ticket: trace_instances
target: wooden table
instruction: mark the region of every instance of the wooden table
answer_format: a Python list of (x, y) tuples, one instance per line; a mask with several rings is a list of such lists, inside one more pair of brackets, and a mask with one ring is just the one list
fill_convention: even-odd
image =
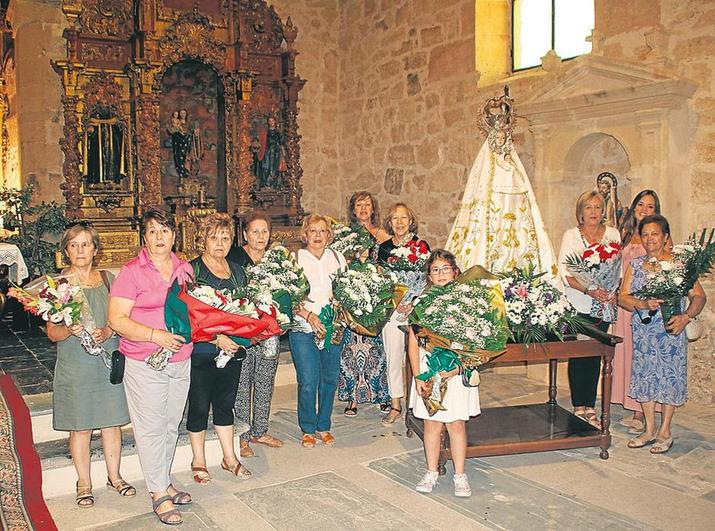
[[(586, 332), (590, 338), (582, 340), (571, 338), (563, 342), (555, 341), (535, 345), (509, 344), (505, 353), (491, 361), (485, 367), (522, 362), (549, 362), (549, 379), (548, 402), (515, 406), (484, 408), (479, 416), (473, 417), (466, 423), (467, 437), (467, 457), (482, 457), (600, 446), (600, 458), (607, 459), (611, 440), (610, 431), (610, 407), (612, 376), (612, 363), (615, 345), (621, 342), (622, 338), (610, 335), (590, 327)], [(602, 426), (600, 431), (557, 404), (557, 361), (566, 359), (598, 356), (602, 358)], [(423, 421), (415, 417), (409, 408), (405, 417), (408, 438), (415, 433), (423, 440)], [(451, 456), (446, 429), (442, 428), (441, 447), (438, 472), (445, 475), (445, 463)], [(412, 374), (408, 362), (408, 397), (412, 381)], [(488, 378), (498, 378), (499, 374), (489, 374)]]

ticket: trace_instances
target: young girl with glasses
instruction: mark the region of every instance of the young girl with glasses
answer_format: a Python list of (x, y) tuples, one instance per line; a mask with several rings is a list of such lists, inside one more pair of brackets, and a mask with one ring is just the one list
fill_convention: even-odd
[[(437, 483), (441, 432), (445, 425), (449, 435), (449, 445), (455, 472), (453, 479), (455, 497), (470, 497), (471, 490), (465, 470), (467, 439), (465, 422), (472, 416), (478, 415), (480, 411), (478, 388), (464, 386), (461, 374), (461, 366), (451, 371), (440, 373), (441, 377), (448, 381), (446, 394), (442, 403), (445, 409), (430, 416), (421, 397), (427, 390), (427, 382), (414, 378), (410, 401), (414, 416), (424, 420), (424, 445), (427, 464), (427, 471), (415, 489), (420, 492), (430, 493)], [(447, 250), (438, 249), (433, 251), (426, 264), (429, 285), (443, 286), (453, 281), (460, 272), (454, 255)], [(414, 329), (410, 328), (408, 340), (408, 355), (413, 375), (417, 375), (428, 369), (427, 364), (428, 352), (420, 345)]]

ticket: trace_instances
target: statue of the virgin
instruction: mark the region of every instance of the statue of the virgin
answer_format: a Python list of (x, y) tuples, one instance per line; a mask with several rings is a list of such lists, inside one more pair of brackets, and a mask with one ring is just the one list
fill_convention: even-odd
[(517, 267), (523, 267), (531, 263), (537, 272), (546, 272), (546, 278), (561, 286), (554, 253), (528, 178), (512, 142), (512, 133), (514, 125), (513, 101), (506, 86), (504, 94), (487, 101), (482, 111), (481, 128), (487, 138), (479, 152), (470, 172), (461, 205), (447, 242), (446, 248), (454, 253), (463, 270), (477, 264), (482, 265), (494, 273), (506, 272)]

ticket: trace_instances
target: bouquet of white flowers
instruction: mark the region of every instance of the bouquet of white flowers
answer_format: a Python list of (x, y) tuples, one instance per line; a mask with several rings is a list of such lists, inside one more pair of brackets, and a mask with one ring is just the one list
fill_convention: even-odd
[(576, 311), (563, 293), (547, 280), (543, 280), (544, 273), (536, 274), (532, 264), (522, 268), (517, 268), (507, 273), (500, 274), (500, 282), (504, 295), (507, 320), (511, 334), (515, 341), (523, 344), (547, 342), (549, 335), (562, 340), (565, 333), (576, 333), (582, 328), (583, 324)]
[(91, 336), (90, 329), (95, 326), (85, 298), (80, 285), (76, 283), (73, 274), (53, 277), (48, 275), (33, 281), (24, 288), (15, 285), (8, 290), (8, 295), (19, 300), (25, 309), (47, 321), (57, 324), (62, 324), (68, 327), (83, 323), (84, 329), (78, 338), (82, 347), (90, 355), (100, 357), (106, 366), (110, 368), (110, 356), (106, 349)]
[(441, 380), (438, 373), (462, 366), (464, 382), (474, 386), (473, 375), (478, 377), (477, 368), (504, 351), (508, 337), (508, 331), (501, 288), (494, 276), (479, 266), (475, 266), (445, 286), (431, 286), (416, 300), (414, 309), (409, 317), (410, 323), (419, 327), (417, 334), (429, 354), (427, 358), (428, 370), (415, 377), (428, 383), (428, 394), (422, 397), (430, 416), (443, 409), (442, 404), (447, 383)]
[(336, 272), (332, 279), (333, 298), (339, 304), (341, 311), (341, 317), (349, 328), (363, 335), (376, 336), (381, 330), (390, 317), (405, 290), (404, 286), (396, 285), (396, 276), (390, 272), (386, 274), (379, 272), (375, 264), (355, 262), (346, 270)]
[(263, 259), (258, 263), (246, 269), (248, 296), (262, 308), (272, 303), (278, 310), (277, 319), (285, 331), (292, 320), (292, 310), (299, 305), (307, 298), (310, 288), (303, 269), (287, 249), (281, 245), (275, 245), (265, 253)]
[(700, 276), (709, 272), (715, 261), (715, 230), (711, 230), (709, 237), (706, 241), (706, 230), (703, 230), (698, 241), (693, 234), (685, 244), (675, 245), (671, 251), (672, 259), (659, 261), (655, 257), (648, 260), (649, 267), (646, 271), (645, 284), (639, 289), (634, 291), (633, 295), (641, 299), (653, 298), (660, 299), (664, 301), (660, 306), (664, 324), (668, 323), (671, 317), (682, 313), (681, 302), (682, 297), (686, 296)]
[(363, 252), (371, 248), (376, 244), (375, 240), (365, 227), (356, 223), (346, 224), (332, 218), (330, 218), (331, 225), (334, 234), (333, 239), (328, 247), (343, 254), (349, 262), (359, 257)]

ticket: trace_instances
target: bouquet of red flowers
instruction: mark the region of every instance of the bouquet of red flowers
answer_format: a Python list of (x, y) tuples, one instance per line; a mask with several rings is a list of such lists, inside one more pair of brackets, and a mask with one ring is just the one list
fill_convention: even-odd
[[(570, 255), (566, 257), (565, 262), (570, 273), (584, 286), (589, 290), (599, 288), (606, 290), (610, 295), (614, 294), (619, 285), (621, 265), (621, 246), (615, 242), (609, 242), (605, 244), (598, 243), (588, 246), (583, 252)], [(608, 322), (613, 322), (616, 318), (616, 305), (608, 302), (603, 303), (593, 298), (590, 315)]]
[[(186, 341), (203, 342), (213, 341), (220, 334), (227, 335), (238, 344), (245, 347), (283, 332), (276, 319), (276, 309), (271, 307), (273, 313), (268, 313), (260, 309), (242, 293), (216, 289), (205, 285), (180, 285), (175, 281), (168, 294), (165, 305), (165, 322), (168, 330), (184, 337)], [(224, 366), (231, 357), (221, 350), (216, 360), (218, 367)], [(157, 365), (161, 365), (163, 361), (157, 352)], [(167, 363), (170, 353), (166, 359)]]
[(416, 271), (423, 272), (427, 260), (431, 254), (428, 246), (426, 242), (422, 240), (411, 240), (405, 244), (397, 247), (391, 251), (389, 256), (386, 261), (387, 267), (394, 272), (401, 271)]
[(394, 248), (388, 257), (383, 263), (385, 267), (396, 275), (398, 283), (407, 286), (408, 290), (402, 299), (402, 304), (409, 304), (413, 298), (421, 293), (426, 287), (426, 276), (425, 268), (426, 262), (431, 253), (429, 247), (425, 241), (413, 239), (403, 245)]

